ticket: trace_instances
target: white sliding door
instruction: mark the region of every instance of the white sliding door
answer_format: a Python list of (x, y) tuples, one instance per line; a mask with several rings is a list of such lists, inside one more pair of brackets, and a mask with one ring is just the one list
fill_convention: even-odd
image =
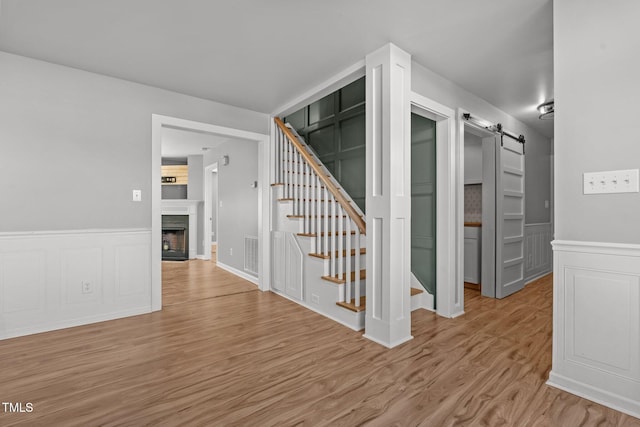
[(495, 284), (495, 298), (503, 298), (520, 290), (524, 287), (524, 248), (525, 198), (524, 189), (525, 169), (524, 144), (506, 135), (501, 135), (501, 144), (496, 146), (496, 196), (495, 200), (496, 228), (495, 251), (496, 261)]

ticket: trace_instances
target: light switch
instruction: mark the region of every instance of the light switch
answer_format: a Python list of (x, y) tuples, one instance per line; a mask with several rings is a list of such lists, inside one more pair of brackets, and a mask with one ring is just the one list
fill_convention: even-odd
[(639, 169), (623, 170), (583, 173), (583, 194), (589, 194), (618, 193), (626, 193), (639, 192)]
[(141, 190), (133, 190), (132, 193), (132, 200), (135, 202), (141, 202)]

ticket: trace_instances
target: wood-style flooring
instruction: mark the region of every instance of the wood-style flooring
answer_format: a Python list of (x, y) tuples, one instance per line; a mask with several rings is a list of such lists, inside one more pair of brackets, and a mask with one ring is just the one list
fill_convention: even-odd
[[(0, 342), (0, 399), (4, 402), (32, 402), (34, 410), (26, 413), (0, 413), (0, 425), (85, 426), (193, 425), (198, 426), (417, 426), (640, 426), (639, 420), (545, 385), (551, 363), (552, 288), (550, 276), (530, 284), (522, 291), (503, 300), (484, 299), (477, 291), (465, 290), (466, 315), (450, 320), (420, 309), (412, 313), (413, 340), (389, 351), (351, 330), (272, 293), (264, 293), (240, 279), (226, 278), (220, 286), (229, 288), (235, 283), (242, 292), (220, 293), (200, 288), (218, 285), (218, 280), (205, 280), (206, 271), (224, 278), (223, 271), (205, 269), (204, 261), (191, 262), (165, 266), (165, 276), (184, 274), (183, 285), (192, 288), (198, 298), (176, 297), (161, 312), (19, 338)], [(180, 286), (177, 279), (166, 294), (179, 294), (172, 288)]]

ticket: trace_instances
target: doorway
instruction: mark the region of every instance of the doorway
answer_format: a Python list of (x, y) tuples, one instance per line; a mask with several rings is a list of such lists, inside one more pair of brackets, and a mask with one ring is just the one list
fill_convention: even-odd
[(217, 255), (218, 230), (219, 226), (218, 219), (219, 198), (218, 175), (218, 162), (205, 166), (204, 179), (204, 217), (206, 222), (204, 225), (204, 246), (208, 249), (204, 259), (209, 260), (214, 259), (214, 251)]
[(423, 288), (433, 296), (434, 304), (433, 309), (437, 309), (436, 302), (436, 180), (436, 121), (412, 112), (411, 117), (411, 259), (412, 287)]
[[(162, 310), (162, 271), (161, 200), (161, 173), (162, 139), (163, 129), (169, 128), (209, 134), (229, 138), (238, 138), (256, 143), (258, 150), (257, 179), (255, 184), (258, 200), (257, 208), (258, 226), (257, 234), (258, 240), (257, 250), (259, 259), (258, 270), (258, 282), (259, 290), (269, 290), (269, 224), (270, 218), (268, 205), (269, 179), (269, 158), (267, 146), (269, 141), (269, 136), (262, 134), (209, 124), (153, 114), (152, 119), (152, 171), (151, 178), (152, 182), (151, 203), (152, 220), (151, 251), (150, 256), (152, 269), (151, 274), (152, 282), (151, 291), (152, 311)], [(203, 167), (200, 172), (205, 172)]]
[(465, 288), (472, 288), (475, 284), (483, 297), (503, 298), (524, 288), (524, 225), (525, 221), (524, 166), (524, 137), (513, 135), (503, 130), (500, 124), (494, 126), (478, 118), (473, 118), (468, 114), (463, 114), (462, 136), (464, 151), (464, 250), (463, 257)]

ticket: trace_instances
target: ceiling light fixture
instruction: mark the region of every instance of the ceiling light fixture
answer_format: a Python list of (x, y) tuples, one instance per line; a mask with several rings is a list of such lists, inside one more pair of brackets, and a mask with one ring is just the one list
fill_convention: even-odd
[(537, 108), (540, 114), (539, 117), (540, 120), (544, 120), (553, 119), (555, 110), (554, 109), (554, 101), (553, 99), (551, 100), (539, 105)]

